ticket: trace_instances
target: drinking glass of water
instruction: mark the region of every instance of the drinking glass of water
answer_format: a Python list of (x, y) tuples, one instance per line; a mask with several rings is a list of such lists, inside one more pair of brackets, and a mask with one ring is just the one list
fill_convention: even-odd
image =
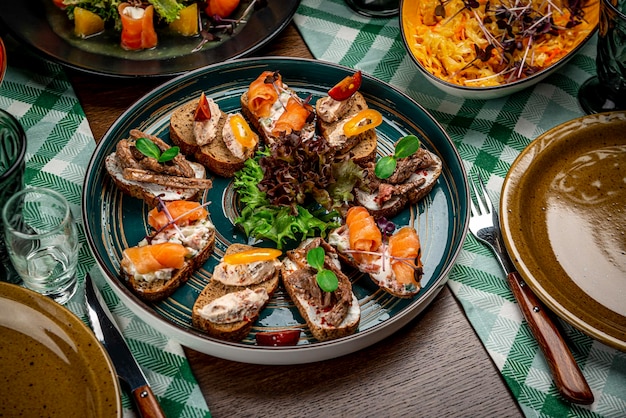
[(2, 213), (6, 247), (11, 261), (26, 287), (45, 295), (62, 304), (66, 303), (75, 293), (77, 286), (76, 269), (79, 249), (77, 228), (68, 202), (60, 193), (46, 188), (36, 187), (28, 187), (10, 197), (3, 208)]

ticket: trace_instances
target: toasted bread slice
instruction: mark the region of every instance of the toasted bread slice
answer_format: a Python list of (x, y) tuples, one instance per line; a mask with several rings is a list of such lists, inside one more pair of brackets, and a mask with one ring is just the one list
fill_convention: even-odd
[(194, 136), (194, 114), (198, 103), (198, 99), (190, 101), (175, 109), (170, 118), (170, 138), (172, 142), (180, 147), (182, 152), (188, 155), (192, 155), (196, 161), (204, 166), (210, 171), (215, 174), (222, 177), (232, 177), (235, 172), (243, 168), (245, 160), (237, 157), (229, 150), (224, 141), (221, 133), (227, 119), (227, 115), (222, 111), (217, 130), (218, 134), (209, 144), (200, 146), (196, 142)]
[[(192, 309), (192, 322), (193, 326), (205, 332), (212, 337), (229, 341), (240, 341), (248, 335), (254, 323), (258, 317), (258, 313), (252, 317), (248, 317), (240, 321), (222, 324), (213, 322), (207, 319), (201, 314), (201, 310), (212, 302), (227, 294), (241, 291), (247, 289), (254, 291), (258, 289), (265, 289), (270, 299), (280, 284), (280, 269), (276, 268), (273, 276), (257, 284), (246, 286), (234, 286), (226, 285), (216, 280), (210, 280), (198, 297)], [(242, 244), (232, 244), (226, 251), (226, 255), (235, 253), (247, 250), (254, 247)]]
[(381, 256), (374, 261), (361, 265), (354, 257), (350, 251), (349, 238), (350, 230), (346, 224), (330, 232), (328, 239), (329, 244), (337, 249), (338, 256), (341, 262), (366, 274), (368, 274), (372, 281), (384, 291), (394, 296), (401, 298), (411, 298), (418, 294), (421, 288), (420, 282), (423, 272), (421, 268), (416, 271), (415, 276), (417, 285), (408, 286), (400, 284), (396, 278), (390, 263), (389, 247), (385, 246), (378, 250)]
[(377, 154), (378, 138), (376, 132), (372, 130), (362, 133), (360, 142), (351, 148), (346, 152), (341, 152), (337, 155), (337, 159), (341, 159), (346, 157), (352, 160), (356, 164), (360, 166), (365, 166), (367, 163), (376, 161)]
[[(105, 168), (116, 185), (123, 193), (145, 201), (151, 207), (157, 206), (159, 202), (157, 195), (164, 201), (182, 200), (196, 200), (200, 197), (201, 189), (165, 186), (154, 183), (130, 180), (123, 177), (123, 169), (115, 153), (111, 153), (105, 159)], [(195, 173), (197, 179), (204, 179), (206, 176), (206, 168), (199, 163), (189, 162)]]
[(415, 182), (415, 186), (407, 186), (400, 194), (395, 194), (381, 206), (377, 201), (378, 191), (368, 192), (358, 189), (355, 192), (355, 203), (364, 207), (376, 218), (382, 217), (391, 218), (400, 212), (403, 208), (409, 204), (415, 204), (429, 193), (433, 188), (442, 172), (443, 165), (441, 159), (433, 153), (422, 148), (420, 152), (427, 153), (435, 164), (421, 170), (410, 176), (405, 183)]
[[(253, 114), (249, 107), (249, 99), (248, 92), (244, 92), (240, 98), (241, 110), (242, 114), (261, 138), (266, 145), (270, 145), (280, 141), (282, 139), (272, 134), (269, 129), (262, 122), (262, 121)], [(297, 133), (304, 138), (312, 138), (315, 134), (315, 122), (307, 122), (303, 128)], [(292, 96), (297, 96), (294, 92)]]
[[(358, 300), (352, 291), (352, 286), (347, 276), (342, 272), (335, 249), (320, 238), (305, 240), (299, 247), (287, 253), (287, 257), (283, 261), (283, 282), (284, 286), (301, 315), (305, 320), (312, 335), (319, 341), (326, 341), (343, 337), (353, 334), (356, 330), (360, 322), (360, 308)], [(334, 305), (322, 307), (315, 303), (316, 297), (313, 295), (324, 293), (315, 282), (316, 271), (307, 264), (306, 257), (308, 250), (317, 246), (322, 246), (325, 251), (325, 267), (333, 271), (339, 280), (339, 287), (329, 299), (333, 300)], [(330, 318), (332, 314), (336, 319)]]
[[(318, 131), (328, 141), (330, 145), (339, 154), (344, 154), (352, 150), (353, 157), (358, 165), (358, 161), (375, 159), (376, 156), (377, 136), (375, 129), (370, 129), (358, 135), (347, 137), (343, 131), (344, 124), (361, 111), (369, 107), (364, 97), (360, 92), (356, 92), (348, 99), (344, 102), (337, 102), (327, 96), (317, 100), (316, 105)], [(366, 141), (364, 146), (357, 148), (355, 147)], [(337, 107), (333, 106), (338, 103), (342, 104)]]
[(128, 286), (138, 297), (147, 302), (156, 302), (164, 299), (168, 297), (177, 289), (190, 278), (194, 272), (204, 264), (211, 254), (214, 248), (215, 236), (215, 230), (211, 228), (208, 232), (205, 246), (192, 258), (186, 261), (182, 268), (174, 271), (170, 278), (164, 279), (156, 278), (150, 281), (141, 280), (126, 271), (122, 265), (121, 274), (126, 280)]

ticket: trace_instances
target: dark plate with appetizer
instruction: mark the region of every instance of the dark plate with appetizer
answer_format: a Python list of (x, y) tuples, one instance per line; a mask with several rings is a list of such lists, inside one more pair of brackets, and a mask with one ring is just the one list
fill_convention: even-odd
[[(199, 201), (206, 210), (215, 229), (213, 250), (208, 259), (168, 296), (156, 301), (146, 301), (130, 286), (121, 271), (124, 252), (150, 234), (151, 202), (123, 193), (105, 168), (107, 157), (114, 155), (120, 141), (127, 141), (131, 151), (137, 143), (132, 137), (153, 137), (171, 147), (173, 115), (189, 103), (198, 103), (186, 112), (198, 123), (217, 111), (208, 111), (202, 106), (203, 100), (219, 105), (221, 111), (232, 114), (243, 110), (242, 97), (254, 99), (252, 84), (283, 92), (287, 109), (299, 101), (309, 113), (322, 111), (312, 107), (345, 79), (354, 81), (355, 70), (338, 65), (311, 60), (290, 58), (247, 58), (214, 65), (193, 71), (169, 81), (142, 97), (117, 119), (99, 143), (90, 162), (84, 185), (82, 208), (88, 242), (109, 285), (131, 310), (149, 324), (194, 350), (230, 360), (261, 364), (295, 364), (313, 362), (349, 354), (384, 339), (408, 323), (430, 304), (443, 287), (464, 241), (469, 216), (467, 178), (461, 159), (451, 140), (439, 123), (419, 104), (392, 86), (366, 74), (359, 74), (358, 91), (367, 105), (365, 121), (375, 121), (376, 147), (373, 158), (402, 166), (400, 159), (419, 140), (419, 149), (441, 162), (438, 176), (432, 188), (414, 203), (409, 202), (386, 217), (376, 217), (387, 249), (394, 245), (386, 240), (397, 231), (408, 231), (413, 243), (418, 235), (417, 252), (397, 259), (419, 272), (417, 286), (407, 285), (395, 294), (377, 283), (374, 277), (349, 263), (334, 264), (327, 259), (335, 252), (365, 258), (373, 255), (366, 250), (353, 251), (330, 239), (330, 231), (342, 231), (347, 224), (356, 225), (354, 219), (346, 223), (346, 208), (340, 208), (332, 226), (295, 232), (284, 240), (269, 233), (287, 224), (291, 233), (304, 224), (322, 225), (315, 217), (327, 220), (309, 199), (302, 202), (313, 216), (297, 222), (287, 216), (275, 218), (255, 237), (240, 222), (252, 208), (254, 213), (252, 225), (260, 225), (270, 211), (261, 210), (241, 192), (242, 183), (254, 189), (254, 172), (273, 170), (273, 177), (283, 176), (279, 163), (298, 158), (302, 148), (312, 147), (321, 132), (311, 127), (305, 139), (288, 137), (301, 146), (292, 149), (279, 142), (288, 136), (279, 135), (270, 141), (278, 140), (279, 146), (265, 145), (265, 158), (276, 158), (259, 164), (259, 151), (245, 161), (244, 167), (232, 176), (218, 175), (207, 169), (212, 185), (200, 193)], [(279, 286), (265, 286), (271, 296), (260, 311), (249, 317), (251, 327), (233, 341), (223, 337), (236, 327), (206, 327), (203, 320), (196, 321), (195, 307), (200, 299), (209, 301), (224, 293), (224, 287), (214, 284), (220, 268), (220, 277), (227, 277), (226, 256), (235, 264), (250, 256), (246, 246), (251, 246), (254, 260), (275, 258), (276, 249), (283, 264)], [(299, 270), (300, 262), (309, 262), (308, 274), (317, 274), (317, 280), (333, 271), (341, 289), (352, 289), (354, 304), (344, 292), (343, 301), (351, 308), (343, 313), (352, 320), (348, 331), (341, 334), (331, 332), (326, 320), (315, 324), (306, 321), (302, 314), (303, 300), (293, 303), (300, 281), (285, 282), (288, 273)], [(312, 161), (299, 160), (303, 172), (323, 159), (326, 151), (318, 151)], [(334, 96), (343, 99), (353, 93), (353, 83), (348, 82), (343, 92)], [(315, 124), (315, 119), (305, 114), (301, 122)], [(324, 176), (310, 172), (309, 177), (313, 183)], [(346, 206), (359, 207), (367, 219), (367, 211), (347, 200)], [(314, 258), (307, 246), (320, 248)], [(255, 287), (251, 300), (264, 291)], [(341, 158), (341, 164), (353, 164), (351, 158)], [(376, 233), (376, 224), (369, 223), (368, 229)], [(416, 174), (427, 176), (429, 170), (423, 169)], [(326, 331), (320, 333), (313, 332), (318, 325)], [(365, 124), (352, 124), (356, 132)], [(284, 106), (273, 106), (275, 113)], [(195, 155), (185, 155), (191, 162)], [(287, 253), (293, 262), (286, 263)]]

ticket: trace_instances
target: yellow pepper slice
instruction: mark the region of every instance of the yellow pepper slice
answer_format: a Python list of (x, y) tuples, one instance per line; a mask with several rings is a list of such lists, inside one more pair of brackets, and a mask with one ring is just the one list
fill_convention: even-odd
[(282, 251), (277, 249), (267, 248), (255, 248), (252, 249), (224, 256), (223, 261), (228, 264), (244, 264), (251, 263), (257, 261), (267, 261), (275, 259), (282, 255)]
[(358, 113), (345, 124), (343, 130), (345, 135), (349, 137), (357, 135), (371, 129), (375, 128), (381, 124), (383, 120), (381, 113), (374, 109), (364, 109)]
[(246, 121), (241, 114), (235, 114), (231, 116), (229, 123), (235, 138), (239, 144), (246, 148), (251, 148), (255, 147), (258, 142), (258, 136), (251, 129), (249, 125)]

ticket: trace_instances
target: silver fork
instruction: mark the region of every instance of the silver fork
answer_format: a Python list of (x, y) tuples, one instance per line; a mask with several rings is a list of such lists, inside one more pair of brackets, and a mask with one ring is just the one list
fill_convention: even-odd
[(500, 228), (499, 217), (481, 179), (478, 175), (478, 181), (474, 184), (470, 182), (470, 189), (475, 199), (470, 199), (471, 216), (469, 223), (469, 229), (474, 236), (493, 251), (507, 276), (507, 280), (530, 329), (537, 341), (552, 372), (555, 383), (562, 396), (571, 402), (582, 404), (591, 404), (594, 400), (593, 394), (562, 336), (550, 317), (546, 308), (526, 284), (516, 270), (507, 253), (503, 243)]

